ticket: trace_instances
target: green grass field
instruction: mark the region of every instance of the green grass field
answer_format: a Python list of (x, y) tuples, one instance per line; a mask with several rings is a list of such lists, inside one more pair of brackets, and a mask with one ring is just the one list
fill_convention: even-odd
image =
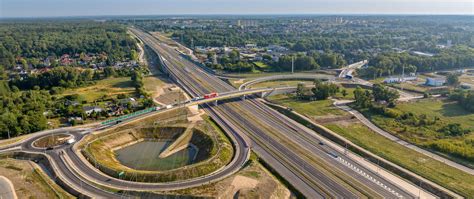
[[(474, 114), (465, 110), (455, 102), (436, 99), (425, 99), (420, 101), (399, 104), (394, 110), (403, 113), (412, 113), (418, 116), (422, 115), (426, 115), (428, 119), (440, 118), (435, 124), (419, 126), (407, 125), (397, 120), (380, 115), (373, 114), (366, 110), (363, 111), (364, 115), (368, 116), (373, 122), (382, 128), (403, 139), (420, 146), (426, 148), (440, 152), (444, 155), (468, 166), (474, 167)], [(451, 123), (459, 123), (463, 128), (471, 131), (468, 135), (454, 137), (445, 135), (439, 131), (443, 127)]]
[(269, 97), (269, 100), (273, 102), (284, 106), (293, 108), (293, 110), (297, 112), (305, 115), (314, 117), (321, 116), (337, 115), (341, 115), (341, 116), (346, 114), (345, 112), (332, 105), (333, 102), (331, 100), (313, 101), (303, 101), (295, 100), (292, 95), (277, 95)]
[[(471, 176), (457, 169), (450, 167), (427, 156), (402, 146), (372, 131), (360, 123), (336, 123), (323, 124), (328, 128), (348, 139), (354, 143), (394, 163), (435, 182), (440, 185), (461, 194), (465, 196), (474, 196), (474, 178)], [(298, 101), (287, 95), (277, 95), (270, 98), (272, 102), (285, 106), (290, 107), (295, 111), (311, 118), (338, 115), (347, 115), (347, 113), (334, 107), (330, 100), (308, 102)], [(403, 104), (398, 108), (407, 109), (414, 111), (430, 111), (434, 114), (443, 114), (439, 111), (442, 105), (437, 102), (425, 102), (429, 104), (417, 105)], [(471, 116), (465, 115), (454, 115), (449, 119), (458, 120), (465, 125), (469, 125), (469, 121), (471, 121)], [(460, 109), (443, 112), (449, 115), (455, 113), (460, 113)]]
[(291, 80), (287, 81), (271, 81), (259, 83), (252, 85), (251, 88), (257, 88), (274, 87), (289, 87), (293, 86), (296, 87), (299, 83), (303, 83), (307, 85), (311, 85), (313, 84), (312, 81), (304, 81), (294, 80)]
[(164, 84), (164, 83), (159, 77), (152, 75), (148, 76), (147, 75), (144, 79), (144, 88), (147, 92), (152, 93), (157, 92), (158, 87), (162, 87)]
[(132, 84), (130, 77), (115, 77), (113, 78), (109, 78), (98, 81), (93, 85), (79, 88), (69, 89), (62, 93), (60, 96), (65, 96), (69, 95), (78, 94), (80, 99), (89, 102), (87, 103), (93, 102), (103, 96), (111, 97), (115, 96), (119, 94), (133, 94), (135, 91)]
[(269, 68), (270, 66), (265, 63), (261, 62), (253, 62), (253, 64), (257, 67), (258, 67), (259, 70), (264, 70)]

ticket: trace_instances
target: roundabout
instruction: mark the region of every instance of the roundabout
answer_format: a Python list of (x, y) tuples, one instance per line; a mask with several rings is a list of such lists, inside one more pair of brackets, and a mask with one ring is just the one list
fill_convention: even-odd
[(61, 133), (57, 134), (54, 134), (45, 136), (40, 138), (36, 140), (32, 143), (32, 146), (39, 149), (45, 149), (50, 150), (54, 148), (60, 147), (62, 145), (67, 144), (71, 141), (73, 141), (75, 140), (75, 136), (71, 134), (65, 133)]
[[(249, 157), (249, 150), (248, 145), (242, 143), (240, 139), (229, 135), (219, 134), (216, 138), (220, 144), (224, 142), (220, 139), (226, 139), (226, 145), (230, 146), (230, 150), (225, 153), (228, 159), (218, 164), (213, 162), (220, 158), (211, 157), (195, 164), (187, 165), (183, 167), (187, 169), (198, 168), (199, 172), (190, 171), (182, 172), (180, 176), (191, 176), (184, 178), (179, 178), (175, 175), (170, 175), (169, 179), (155, 180), (138, 180), (130, 175), (118, 176), (118, 173), (113, 173), (117, 176), (105, 174), (95, 162), (90, 163), (81, 152), (80, 147), (84, 147), (83, 143), (87, 143), (95, 139), (100, 132), (105, 131), (119, 131), (125, 129), (123, 126), (131, 123), (136, 123), (141, 124), (151, 120), (159, 119), (161, 114), (154, 113), (150, 113), (139, 118), (135, 118), (117, 125), (107, 125), (93, 124), (86, 127), (69, 127), (44, 131), (33, 134), (20, 142), (7, 145), (0, 148), (0, 153), (4, 156), (31, 160), (42, 165), (52, 179), (70, 193), (78, 197), (102, 197), (113, 198), (126, 196), (157, 195), (149, 192), (178, 190), (200, 186), (221, 180), (231, 175), (240, 170)], [(49, 136), (60, 135), (66, 135), (62, 137), (74, 138), (75, 142), (70, 144), (59, 144), (52, 148), (43, 148), (35, 147), (34, 143)], [(172, 114), (180, 108), (173, 108), (166, 111)], [(220, 134), (223, 131), (213, 121), (212, 128), (219, 128)], [(175, 169), (170, 169), (168, 173), (177, 173)], [(212, 168), (208, 165), (217, 165), (217, 167)], [(206, 117), (205, 121), (212, 121)], [(201, 168), (210, 168), (208, 171)], [(149, 173), (149, 171), (145, 171), (142, 173)], [(195, 128), (200, 128), (198, 124)], [(129, 176), (128, 179), (123, 176)], [(105, 134), (98, 137), (106, 136)], [(226, 126), (222, 126), (226, 130)]]

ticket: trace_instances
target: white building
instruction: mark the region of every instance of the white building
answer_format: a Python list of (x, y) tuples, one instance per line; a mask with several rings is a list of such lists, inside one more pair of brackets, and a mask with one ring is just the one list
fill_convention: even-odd
[(446, 79), (444, 78), (427, 78), (425, 84), (425, 85), (429, 86), (433, 86), (437, 87), (442, 86), (446, 83)]
[(103, 111), (103, 109), (97, 106), (84, 106), (83, 108), (84, 112), (88, 115), (92, 114), (94, 112), (98, 113)]
[(417, 79), (417, 77), (415, 76), (410, 76), (408, 77), (391, 77), (384, 79), (384, 83), (389, 83), (387, 84), (394, 83), (400, 83), (408, 81), (416, 81)]

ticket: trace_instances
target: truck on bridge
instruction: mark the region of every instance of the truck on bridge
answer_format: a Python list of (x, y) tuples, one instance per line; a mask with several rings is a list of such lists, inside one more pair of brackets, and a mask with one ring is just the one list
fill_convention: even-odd
[(209, 99), (214, 98), (219, 96), (219, 94), (215, 92), (211, 92), (213, 93), (206, 94), (204, 95), (204, 99)]

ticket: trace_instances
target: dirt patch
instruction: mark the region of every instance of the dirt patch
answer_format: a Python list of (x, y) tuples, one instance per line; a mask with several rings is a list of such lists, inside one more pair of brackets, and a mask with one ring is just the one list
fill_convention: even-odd
[(62, 189), (52, 181), (33, 163), (29, 161), (6, 158), (7, 159), (0, 159), (0, 175), (4, 176), (9, 179), (12, 183), (15, 189), (18, 198), (74, 198)]
[(174, 85), (166, 85), (165, 87), (159, 88), (159, 92), (158, 90), (156, 97), (154, 99), (156, 102), (162, 105), (172, 104), (176, 103), (183, 102), (189, 99), (185, 93), (178, 87)]
[[(207, 113), (201, 109), (199, 109), (198, 111), (197, 109), (197, 114), (191, 115), (188, 117), (187, 116), (187, 120), (191, 123), (195, 123), (203, 120), (203, 116)], [(189, 108), (189, 112), (195, 112), (190, 106)]]
[(250, 164), (237, 173), (221, 181), (202, 186), (200, 187), (176, 191), (162, 192), (163, 193), (175, 195), (187, 195), (197, 197), (228, 198), (273, 198), (277, 199), (287, 198), (291, 198), (292, 196), (289, 190), (281, 183), (268, 171), (260, 164), (256, 161), (252, 160)]
[[(259, 182), (258, 180), (248, 177), (240, 175), (236, 175), (236, 176), (232, 178), (232, 180), (230, 184), (226, 190), (220, 194), (219, 198), (239, 198), (243, 195), (253, 195), (252, 190), (254, 190), (258, 184)], [(252, 198), (254, 197), (250, 197), (248, 198)]]

